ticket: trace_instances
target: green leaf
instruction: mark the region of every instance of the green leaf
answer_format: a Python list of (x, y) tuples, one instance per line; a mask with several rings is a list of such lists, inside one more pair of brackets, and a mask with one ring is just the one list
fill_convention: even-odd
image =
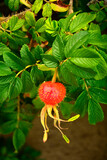
[(17, 11), (19, 8), (19, 4), (20, 0), (8, 0), (8, 5), (10, 9), (10, 10), (15, 11)]
[(0, 55), (4, 54), (2, 53), (6, 51), (10, 51), (10, 48), (9, 48), (4, 44), (1, 42), (0, 43)]
[(37, 85), (44, 81), (44, 75), (42, 71), (37, 68), (37, 66), (35, 66), (31, 68), (31, 73), (30, 71), (31, 77), (32, 79), (35, 84)]
[(21, 129), (18, 128), (14, 131), (13, 136), (13, 144), (17, 152), (24, 144), (25, 142), (25, 136)]
[(106, 17), (106, 13), (102, 10), (101, 10), (97, 13), (96, 18), (97, 23), (98, 22), (102, 22)]
[(13, 120), (3, 123), (0, 129), (0, 133), (4, 134), (8, 134), (12, 133), (15, 129), (17, 124), (17, 121)]
[(42, 54), (41, 57), (42, 55), (42, 59), (45, 65), (50, 68), (56, 68), (58, 66), (58, 62), (54, 57), (50, 55)]
[(4, 62), (0, 61), (0, 76), (4, 76), (9, 75), (13, 72), (11, 70)]
[(81, 13), (77, 15), (75, 19), (74, 18), (70, 25), (70, 29), (71, 33), (75, 32), (85, 27), (86, 27), (86, 25), (95, 19), (96, 15), (95, 14), (87, 13)]
[(2, 103), (6, 100), (8, 96), (8, 92), (10, 84), (8, 83), (4, 83), (6, 84), (0, 84), (0, 103)]
[(18, 76), (17, 78), (13, 78), (15, 79), (11, 82), (9, 89), (9, 98), (15, 98), (21, 93), (22, 89), (22, 81)]
[(6, 76), (0, 76), (0, 84), (10, 83), (14, 78), (16, 74), (14, 73), (11, 74)]
[(25, 15), (25, 18), (27, 22), (30, 26), (35, 26), (35, 21), (36, 23), (34, 13), (30, 11), (27, 11)]
[(88, 106), (88, 117), (89, 123), (95, 125), (96, 123), (104, 120), (104, 114), (102, 109), (98, 102), (91, 98), (89, 101)]
[(40, 10), (42, 8), (43, 0), (35, 0), (35, 1), (32, 7), (32, 11), (36, 12), (34, 13), (37, 14)]
[(21, 76), (23, 88), (22, 89), (23, 94), (24, 92), (28, 92), (32, 90), (33, 86), (34, 83), (33, 83), (29, 72), (28, 71), (24, 71)]
[(11, 52), (4, 52), (3, 54), (3, 58), (7, 65), (13, 69), (17, 71), (19, 71), (25, 68), (25, 65), (24, 65), (22, 60), (14, 54)]
[(80, 67), (88, 68), (92, 68), (97, 65), (99, 64), (97, 63), (99, 63), (101, 59), (99, 54), (95, 49), (87, 48), (83, 48), (75, 50), (73, 53), (71, 53), (70, 57), (71, 55), (70, 61), (74, 63), (76, 65)]
[(19, 128), (23, 131), (24, 135), (28, 136), (27, 135), (28, 133), (30, 128), (32, 127), (32, 123), (28, 122), (29, 121), (24, 121), (20, 120), (19, 123)]
[(38, 60), (41, 60), (41, 54), (43, 54), (44, 53), (43, 48), (39, 45), (37, 45), (35, 49), (34, 47), (31, 52), (32, 52), (33, 56)]
[(41, 33), (41, 32), (45, 31), (45, 24), (44, 26), (45, 22), (45, 18), (43, 18), (45, 17), (41, 18), (36, 21), (35, 28), (36, 31)]
[(9, 27), (11, 31), (13, 31), (17, 30), (22, 27), (25, 21), (24, 19), (18, 19), (18, 17), (16, 16), (12, 16), (12, 17), (9, 21)]
[(33, 56), (29, 50), (28, 46), (25, 44), (24, 44), (21, 49), (20, 51), (21, 57), (23, 61), (25, 64), (26, 65), (34, 64), (36, 62)]
[(95, 77), (96, 73), (96, 72), (89, 68), (85, 68), (77, 66), (74, 64), (69, 60), (68, 59), (65, 63), (68, 70), (74, 74), (75, 75), (79, 77), (89, 79)]
[(76, 51), (74, 50), (76, 49), (80, 47), (80, 46), (84, 44), (84, 43), (88, 38), (88, 32), (86, 31), (81, 31), (78, 33), (76, 33), (68, 39), (67, 43), (65, 47), (65, 56), (68, 57), (72, 54), (72, 52)]
[(87, 92), (85, 91), (83, 91), (78, 97), (72, 109), (73, 112), (76, 113), (80, 114), (82, 117), (85, 115), (88, 110), (88, 99)]
[(61, 63), (63, 64), (60, 66), (60, 72), (61, 76), (65, 83), (66, 81), (66, 83), (74, 86), (78, 86), (76, 78), (74, 75), (75, 74), (71, 74), (73, 73), (69, 71), (66, 67), (65, 63)]
[(64, 53), (64, 44), (62, 39), (60, 35), (57, 35), (57, 36), (54, 42), (53, 41), (52, 49), (52, 53), (55, 58), (60, 61), (64, 60), (64, 56), (65, 58)]
[(44, 102), (41, 101), (40, 98), (35, 98), (37, 99), (33, 99), (32, 104), (33, 102), (34, 107), (38, 110), (42, 109), (44, 106)]
[(73, 105), (69, 103), (65, 102), (61, 102), (60, 104), (60, 108), (61, 112), (65, 119), (66, 118), (67, 119), (71, 117), (71, 116)]
[(94, 11), (99, 11), (100, 9), (100, 7), (98, 3), (93, 4), (95, 3), (93, 3), (89, 5), (89, 8)]
[(51, 17), (52, 13), (52, 11), (50, 3), (45, 3), (43, 6), (43, 12), (42, 13), (43, 17)]
[(107, 90), (106, 90), (100, 88), (92, 87), (90, 88), (89, 89), (90, 95), (91, 95), (93, 99), (97, 100), (97, 102), (107, 104)]

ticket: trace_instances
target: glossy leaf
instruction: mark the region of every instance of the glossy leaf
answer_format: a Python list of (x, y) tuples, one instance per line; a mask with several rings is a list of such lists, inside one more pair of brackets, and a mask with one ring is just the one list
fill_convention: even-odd
[(8, 83), (4, 83), (6, 84), (0, 84), (0, 103), (2, 103), (6, 100), (8, 96), (8, 92), (10, 84)]
[(6, 76), (11, 74), (13, 72), (11, 70), (4, 62), (0, 61), (0, 76)]
[(71, 23), (70, 25), (70, 29), (71, 33), (75, 32), (81, 29), (82, 28), (86, 27), (86, 25), (95, 19), (96, 15), (95, 14), (87, 13), (81, 13), (77, 15), (75, 19), (74, 17), (74, 19)]
[(10, 48), (6, 46), (6, 45), (1, 42), (0, 43), (0, 55), (4, 54), (3, 53), (3, 52), (8, 51), (10, 51)]
[(27, 22), (30, 26), (35, 26), (35, 21), (36, 23), (34, 13), (30, 11), (27, 11), (25, 15), (25, 18)]

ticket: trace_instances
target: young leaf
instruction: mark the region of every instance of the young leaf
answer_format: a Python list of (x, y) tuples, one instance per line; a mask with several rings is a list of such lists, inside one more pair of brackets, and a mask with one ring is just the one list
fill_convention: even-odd
[(8, 121), (2, 124), (2, 126), (0, 128), (0, 133), (4, 134), (8, 134), (12, 133), (15, 129), (17, 124), (17, 121), (15, 120), (10, 120), (12, 121)]
[(10, 51), (10, 48), (9, 48), (4, 44), (1, 42), (0, 43), (0, 55), (4, 54), (2, 53), (6, 51)]
[(21, 93), (22, 89), (22, 81), (18, 76), (17, 78), (13, 78), (15, 79), (11, 82), (9, 89), (9, 98), (15, 98)]
[(10, 10), (15, 11), (16, 11), (20, 8), (19, 7), (20, 0), (8, 0), (8, 5), (10, 9)]
[(51, 7), (54, 11), (61, 12), (65, 12), (69, 9), (68, 5), (64, 6), (59, 5), (52, 3), (51, 2)]
[(91, 98), (89, 101), (88, 106), (88, 117), (89, 123), (95, 125), (96, 123), (104, 120), (104, 114), (102, 109), (98, 102)]
[(65, 56), (68, 57), (69, 57), (70, 54), (74, 51), (76, 51), (74, 50), (80, 47), (80, 46), (84, 44), (84, 43), (88, 38), (88, 32), (86, 31), (81, 31), (78, 33), (76, 33), (68, 39), (67, 43), (65, 47)]
[(50, 55), (42, 54), (41, 57), (42, 55), (42, 59), (45, 65), (50, 68), (56, 68), (58, 66), (58, 62), (54, 57)]
[(0, 61), (0, 76), (6, 76), (11, 74), (13, 72), (11, 70), (4, 62)]
[(22, 60), (14, 54), (11, 52), (4, 52), (3, 54), (3, 58), (7, 65), (13, 69), (17, 71), (19, 71), (25, 68), (25, 65), (24, 65)]
[(87, 92), (85, 91), (83, 91), (78, 97), (72, 109), (73, 112), (76, 113), (80, 114), (82, 117), (85, 115), (88, 109), (88, 99)]
[(33, 87), (34, 82), (33, 84), (30, 74), (28, 71), (24, 71), (21, 76), (23, 88), (22, 89), (23, 94), (24, 92), (28, 92), (31, 91), (31, 90)]
[(94, 99), (98, 101), (96, 102), (107, 104), (107, 90), (106, 90), (99, 88), (92, 87), (90, 88), (89, 89), (90, 94), (93, 98)]
[(11, 31), (15, 31), (22, 27), (25, 21), (24, 19), (18, 19), (18, 17), (16, 16), (12, 16), (12, 17), (9, 21), (9, 27)]
[(29, 50), (28, 46), (25, 44), (24, 44), (21, 49), (20, 51), (21, 57), (23, 61), (25, 64), (26, 65), (34, 64), (36, 62), (33, 56)]
[(75, 19), (74, 18), (70, 25), (70, 29), (71, 33), (73, 33), (83, 28), (89, 23), (95, 19), (96, 15), (95, 14), (87, 13), (80, 13), (80, 15), (79, 13)]
[(52, 11), (50, 3), (45, 3), (43, 6), (43, 12), (42, 13), (43, 17), (51, 17), (52, 13)]
[(25, 18), (27, 22), (30, 26), (35, 26), (35, 22), (37, 22), (35, 20), (34, 13), (30, 11), (27, 11), (25, 15)]
[(77, 66), (74, 64), (69, 60), (68, 59), (65, 63), (68, 70), (74, 74), (75, 75), (79, 77), (89, 79), (95, 77), (95, 76), (97, 73), (91, 69), (89, 68), (85, 68)]
[(70, 61), (74, 63), (76, 65), (80, 67), (89, 68), (94, 68), (92, 67), (97, 66), (101, 59), (99, 54), (96, 50), (89, 48), (90, 49), (86, 48), (80, 48), (82, 49), (78, 49), (71, 53), (70, 56), (71, 56)]
[(32, 11), (36, 12), (34, 13), (37, 14), (40, 10), (42, 8), (43, 0), (35, 0), (35, 1), (32, 7)]
[(63, 60), (65, 56), (64, 55), (64, 44), (62, 39), (61, 36), (58, 35), (53, 43), (52, 48), (52, 53), (55, 58), (60, 61), (62, 61)]
[(25, 136), (21, 129), (18, 128), (14, 131), (13, 136), (13, 144), (17, 152), (24, 144), (25, 142)]

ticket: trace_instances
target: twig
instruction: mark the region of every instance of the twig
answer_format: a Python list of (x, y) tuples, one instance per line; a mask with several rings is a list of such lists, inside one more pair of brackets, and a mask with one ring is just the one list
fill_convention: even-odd
[(84, 78), (83, 79), (85, 86), (87, 92), (90, 98), (91, 98), (91, 96), (89, 92), (89, 89)]

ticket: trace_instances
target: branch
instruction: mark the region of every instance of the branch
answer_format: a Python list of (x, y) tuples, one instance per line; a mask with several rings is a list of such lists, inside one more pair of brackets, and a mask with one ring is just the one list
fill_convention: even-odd
[(74, 13), (73, 12), (73, 0), (70, 0), (69, 5), (69, 9), (68, 14)]

